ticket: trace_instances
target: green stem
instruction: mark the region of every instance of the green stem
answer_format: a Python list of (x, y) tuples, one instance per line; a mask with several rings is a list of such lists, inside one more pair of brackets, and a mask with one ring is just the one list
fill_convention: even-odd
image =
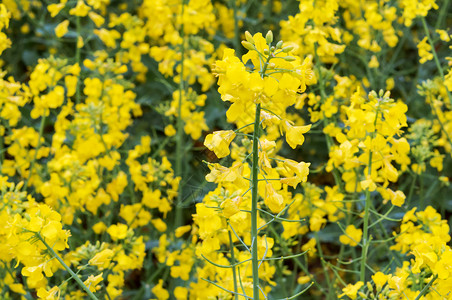
[(237, 57), (241, 57), (241, 48), (240, 37), (237, 10), (236, 0), (230, 0), (230, 4), (233, 10), (234, 22), (234, 37), (233, 42)]
[(320, 259), (322, 267), (325, 277), (328, 288), (327, 295), (327, 299), (333, 299), (333, 293), (335, 290), (332, 284), (331, 285), (331, 280), (329, 275), (327, 266), (325, 262), (324, 256), (317, 230), (316, 232), (315, 230), (314, 235), (316, 241), (316, 245)]
[[(447, 131), (446, 130), (444, 125), (439, 115), (436, 111), (435, 105), (432, 100), (430, 103), (430, 104), (432, 111), (432, 113), (436, 118), (440, 126), (441, 130), (445, 136), (451, 146), (452, 146), (452, 141)], [(446, 89), (447, 91), (447, 86)]]
[(361, 263), (360, 276), (360, 281), (365, 282), (365, 272), (367, 256), (368, 248), (369, 244), (368, 237), (369, 215), (370, 205), (370, 192), (367, 188), (366, 193), (366, 198), (364, 216), (363, 235)]
[[(238, 290), (237, 279), (236, 268), (234, 265), (232, 268), (233, 279), (234, 285), (234, 289), (235, 297), (234, 295), (235, 300), (238, 300)], [(231, 252), (231, 261), (232, 265), (236, 264), (235, 263), (234, 247), (232, 239), (231, 231), (229, 230), (228, 229), (229, 240)]]
[(415, 300), (419, 300), (420, 299), (427, 293), (428, 289), (432, 286), (433, 282), (437, 279), (438, 275), (434, 275), (433, 277), (421, 291), (417, 297), (416, 296)]
[[(439, 73), (443, 81), (445, 79), (443, 70), (442, 70), (440, 62), (435, 49), (434, 44), (429, 31), (427, 24), (425, 20), (425, 17), (422, 17), (421, 19), (423, 26), (425, 32), (428, 39), (429, 43), (431, 47), (432, 53), (433, 54), (435, 63)], [(446, 87), (446, 91), (449, 99), (450, 104), (452, 105), (452, 96), (449, 90)]]
[[(299, 259), (297, 258), (298, 259), (293, 259), (293, 260), (298, 267), (300, 267), (306, 275), (307, 276), (309, 276), (311, 281), (313, 281), (316, 286), (323, 295), (325, 295), (325, 290), (315, 278), (309, 271), (307, 267), (301, 263)], [(269, 229), (277, 240), (278, 240), (278, 244), (282, 247), (283, 253), (283, 255), (287, 255), (292, 252), (291, 251), (281, 236), (281, 234), (277, 233), (273, 226), (269, 226)]]
[[(362, 253), (361, 258), (360, 281), (365, 282), (366, 265), (368, 249), (369, 245), (369, 236), (368, 232), (369, 226), (369, 214), (371, 203), (370, 191), (368, 188), (366, 191), (365, 208), (364, 213), (363, 230)], [(369, 153), (368, 166), (368, 175), (370, 178), (372, 171), (372, 154), (373, 156), (372, 147), (372, 141), (375, 137), (376, 127), (377, 122), (379, 113), (378, 109), (377, 109), (374, 122), (374, 130), (372, 133), (372, 137), (370, 145)]]
[[(76, 48), (76, 63), (77, 63), (79, 67), (81, 63), (81, 48), (78, 47), (78, 40), (80, 37), (81, 26), (80, 22), (80, 18), (78, 15), (76, 18), (76, 31), (77, 35)], [(80, 103), (81, 97), (81, 91), (80, 87), (81, 83), (81, 76), (80, 73), (77, 79), (76, 94), (76, 104)]]
[[(258, 234), (257, 220), (258, 214), (258, 185), (259, 181), (258, 178), (259, 168), (258, 164), (259, 158), (259, 150), (260, 122), (261, 105), (259, 102), (256, 106), (253, 137), (253, 145), (252, 156), (253, 156), (251, 181), (252, 195), (251, 221), (252, 261), (253, 294), (253, 300), (259, 300), (259, 276), (258, 272), (259, 268), (259, 263), (257, 242)], [(264, 78), (269, 62), (273, 55), (269, 55), (266, 61), (261, 63), (261, 67), (260, 74), (262, 78)]]
[(252, 176), (252, 198), (251, 221), (251, 228), (252, 250), (252, 261), (253, 293), (253, 300), (259, 300), (259, 284), (258, 267), (259, 263), (258, 258), (258, 249), (257, 244), (258, 232), (257, 228), (258, 200), (258, 178), (259, 168), (258, 164), (259, 152), (258, 146), (259, 142), (260, 116), (261, 107), (260, 103), (256, 105), (254, 128), (253, 139), (253, 153)]
[[(176, 161), (175, 172), (176, 176), (182, 177), (182, 168), (183, 150), (184, 136), (182, 115), (182, 101), (184, 88), (184, 69), (185, 47), (185, 40), (184, 25), (182, 22), (180, 32), (182, 38), (181, 51), (181, 62), (180, 60), (181, 68), (179, 84), (179, 91), (178, 112), (177, 123), (176, 152)], [(182, 200), (181, 184), (180, 182), (178, 192), (176, 209), (174, 226), (175, 228), (179, 227), (182, 223), (182, 207), (180, 204)], [(183, 19), (185, 3), (185, 0), (182, 0), (181, 16), (181, 20)]]
[(414, 190), (417, 177), (417, 174), (414, 174), (413, 176), (413, 180), (411, 185), (410, 188), (408, 196), (406, 202), (408, 207), (410, 207), (411, 200), (413, 195)]
[(0, 136), (0, 169), (1, 171), (2, 167), (5, 157), (5, 151), (6, 151), (4, 143), (4, 136)]
[(444, 18), (448, 11), (449, 1), (450, 0), (445, 0), (443, 4), (441, 6), (441, 10), (438, 17), (437, 21), (435, 25), (435, 29), (437, 29), (441, 28), (444, 20)]
[(41, 118), (40, 126), (39, 131), (38, 143), (36, 149), (35, 147), (35, 151), (33, 159), (31, 163), (28, 176), (24, 184), (25, 189), (26, 188), (32, 175), (35, 164), (35, 163), (37, 159), (38, 152), (42, 144), (41, 140), (43, 136), (43, 132), (46, 119), (45, 113)]
[(91, 299), (98, 300), (98, 299), (75, 273), (67, 266), (63, 260), (47, 243), (40, 234), (41, 233), (36, 233), (37, 238), (42, 242), (51, 254), (55, 257), (71, 276), (80, 286), (89, 296)]

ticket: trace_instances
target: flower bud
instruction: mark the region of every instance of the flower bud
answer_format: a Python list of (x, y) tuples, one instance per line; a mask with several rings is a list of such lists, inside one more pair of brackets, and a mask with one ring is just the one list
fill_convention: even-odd
[(268, 44), (270, 45), (272, 43), (273, 39), (273, 34), (271, 30), (270, 29), (267, 33), (265, 38), (266, 38), (267, 45)]
[(283, 41), (281, 40), (276, 44), (276, 48), (279, 49), (281, 49), (283, 44)]
[(250, 42), (246, 41), (242, 41), (241, 43), (243, 46), (245, 48), (249, 50), (255, 50), (255, 46)]
[(245, 33), (245, 37), (247, 41), (253, 45), (255, 44), (255, 42), (252, 36), (249, 32), (250, 31), (246, 31)]
[(287, 53), (293, 50), (295, 48), (292, 46), (287, 46), (283, 48), (282, 49), (283, 52)]
[(294, 61), (297, 59), (295, 57), (291, 56), (287, 56), (283, 58), (284, 60), (289, 61)]

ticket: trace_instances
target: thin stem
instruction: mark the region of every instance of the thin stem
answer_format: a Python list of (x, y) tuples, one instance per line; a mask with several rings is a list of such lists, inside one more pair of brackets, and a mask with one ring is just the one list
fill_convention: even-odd
[[(76, 31), (77, 35), (76, 48), (76, 54), (75, 56), (76, 62), (80, 68), (81, 60), (81, 49), (79, 48), (78, 41), (81, 35), (80, 34), (81, 29), (80, 18), (79, 16), (76, 16)], [(81, 97), (81, 91), (80, 87), (81, 83), (81, 76), (80, 73), (77, 79), (76, 94), (76, 104), (80, 103)]]
[[(325, 293), (324, 289), (311, 273), (309, 271), (306, 266), (305, 266), (297, 259), (293, 259), (293, 260), (298, 267), (303, 270), (303, 271), (306, 275), (310, 277), (310, 280), (312, 280), (321, 293), (325, 295)], [(291, 252), (287, 245), (286, 244), (283, 240), (281, 236), (281, 234), (277, 233), (275, 229), (274, 228), (270, 226), (269, 228), (270, 230), (278, 241), (280, 246), (281, 246), (283, 251), (283, 255), (286, 255)]]
[(438, 275), (434, 275), (433, 277), (421, 291), (417, 297), (416, 296), (415, 300), (419, 300), (420, 299), (427, 293), (428, 289), (432, 286), (433, 282), (437, 279)]
[(247, 299), (251, 299), (255, 300), (253, 298), (244, 294), (236, 293), (221, 286), (214, 282), (204, 278), (200, 278), (203, 280), (209, 283), (214, 285), (219, 288), (229, 293), (238, 295), (239, 296), (245, 297)]
[[(232, 268), (232, 270), (234, 286), (235, 300), (238, 300), (238, 289), (237, 280), (236, 269), (234, 265)], [(229, 230), (228, 229), (229, 242), (231, 251), (231, 263), (234, 264), (235, 262), (234, 247), (232, 239), (231, 231)]]
[[(252, 174), (251, 178), (252, 194), (251, 222), (252, 262), (253, 293), (253, 300), (259, 300), (259, 273), (258, 275), (259, 267), (258, 248), (257, 244), (258, 232), (257, 224), (258, 210), (258, 187), (259, 179), (258, 181), (259, 167), (258, 163), (259, 161), (259, 148), (260, 126), (260, 122), (261, 104), (257, 102), (256, 106), (253, 137), (253, 147), (252, 154), (253, 158), (252, 165)], [(261, 68), (260, 73), (262, 79), (266, 72), (269, 62), (272, 57), (270, 54), (266, 61), (261, 63)]]
[(230, 4), (233, 10), (234, 22), (234, 37), (233, 42), (236, 53), (236, 54), (239, 58), (241, 55), (241, 45), (240, 41), (239, 24), (237, 10), (236, 0), (230, 0)]
[(98, 300), (98, 299), (75, 273), (67, 266), (63, 260), (47, 243), (42, 237), (40, 233), (36, 233), (36, 237), (43, 243), (51, 254), (55, 257), (71, 276), (80, 286), (88, 295), (91, 299)]
[[(434, 44), (429, 31), (427, 24), (425, 20), (425, 17), (422, 17), (421, 19), (423, 26), (425, 32), (428, 39), (429, 43), (431, 47), (432, 53), (433, 54), (435, 63), (439, 73), (443, 81), (445, 79), (443, 70), (442, 70), (440, 62), (435, 49)], [(446, 87), (446, 91), (449, 99), (450, 104), (452, 105), (452, 96), (449, 90)]]
[[(181, 62), (180, 60), (181, 67), (179, 83), (179, 90), (178, 113), (177, 121), (176, 128), (177, 126), (176, 147), (176, 159), (175, 172), (176, 176), (182, 176), (182, 166), (183, 152), (184, 132), (183, 128), (182, 111), (182, 101), (184, 88), (184, 75), (185, 41), (184, 25), (185, 24), (181, 23), (180, 33), (182, 40), (182, 42), (180, 46), (181, 50)], [(175, 228), (179, 227), (182, 223), (182, 206), (179, 205), (182, 199), (181, 186), (179, 184), (175, 217)], [(182, 1), (181, 16), (181, 20), (183, 20), (184, 11), (185, 5), (185, 0), (181, 0)]]
[(436, 29), (441, 28), (444, 21), (444, 17), (447, 15), (449, 3), (449, 0), (445, 0), (443, 4), (442, 2), (441, 9), (436, 23), (435, 26)]
[[(368, 232), (369, 226), (369, 214), (371, 203), (370, 190), (366, 188), (366, 194), (364, 214), (363, 228), (362, 253), (361, 258), (360, 281), (365, 282), (366, 264), (368, 248), (370, 244), (369, 241), (369, 236)], [(372, 171), (372, 142), (370, 144), (368, 164), (368, 175), (370, 178)], [(378, 118), (379, 112), (377, 108), (374, 123), (374, 130), (372, 133), (372, 140), (375, 138), (376, 126)]]
[(322, 267), (325, 277), (328, 288), (327, 297), (327, 299), (333, 299), (333, 295), (334, 289), (332, 284), (331, 283), (331, 279), (329, 275), (328, 270), (321, 245), (319, 237), (317, 231), (314, 231), (314, 235), (316, 242), (316, 244), (320, 259)]
[(253, 153), (252, 176), (252, 198), (251, 227), (252, 249), (252, 261), (253, 293), (253, 300), (259, 300), (259, 287), (258, 264), (259, 266), (258, 255), (257, 239), (258, 237), (257, 221), (258, 207), (258, 172), (259, 174), (258, 160), (259, 148), (258, 150), (259, 136), (259, 130), (261, 105), (257, 103), (256, 107), (254, 128), (253, 139)]

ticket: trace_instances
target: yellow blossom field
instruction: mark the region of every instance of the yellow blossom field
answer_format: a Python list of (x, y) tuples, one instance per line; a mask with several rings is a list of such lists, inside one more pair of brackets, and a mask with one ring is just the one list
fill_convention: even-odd
[(63, 0), (1, 0), (0, 11), (0, 299), (181, 300), (337, 299), (438, 300), (452, 299), (452, 257), (450, 223), (452, 216), (452, 5), (449, 0)]

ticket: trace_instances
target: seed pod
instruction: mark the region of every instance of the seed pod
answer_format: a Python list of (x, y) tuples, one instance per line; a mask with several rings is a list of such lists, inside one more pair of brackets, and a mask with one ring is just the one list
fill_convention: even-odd
[(266, 37), (266, 41), (269, 46), (272, 43), (273, 39), (273, 34), (271, 30), (270, 29), (267, 33), (265, 39)]
[(243, 47), (249, 50), (255, 50), (255, 46), (251, 43), (247, 41), (243, 41), (241, 42), (243, 46)]

